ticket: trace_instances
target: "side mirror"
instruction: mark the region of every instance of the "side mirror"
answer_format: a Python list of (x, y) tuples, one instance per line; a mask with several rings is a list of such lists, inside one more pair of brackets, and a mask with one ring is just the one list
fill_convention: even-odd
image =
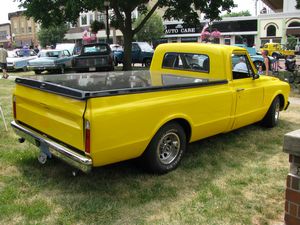
[(253, 76), (253, 80), (259, 79), (260, 75), (258, 74), (254, 74)]

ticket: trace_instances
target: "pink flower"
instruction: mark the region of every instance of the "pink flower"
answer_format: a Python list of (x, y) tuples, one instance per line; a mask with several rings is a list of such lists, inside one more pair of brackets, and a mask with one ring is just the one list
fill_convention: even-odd
[(221, 34), (218, 30), (214, 30), (216, 31), (211, 32), (211, 36), (214, 38), (218, 38), (222, 35)]

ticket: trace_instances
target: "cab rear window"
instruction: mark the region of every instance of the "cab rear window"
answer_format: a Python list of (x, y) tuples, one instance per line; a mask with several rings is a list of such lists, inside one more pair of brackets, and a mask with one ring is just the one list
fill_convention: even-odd
[(210, 63), (209, 58), (208, 56), (203, 54), (185, 53), (166, 53), (164, 56), (163, 62), (162, 64), (162, 68), (180, 70), (194, 71), (205, 72), (209, 73)]

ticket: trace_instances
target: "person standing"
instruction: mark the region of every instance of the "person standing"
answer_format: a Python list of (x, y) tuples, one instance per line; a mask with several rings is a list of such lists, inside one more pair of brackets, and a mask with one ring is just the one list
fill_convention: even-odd
[(6, 79), (10, 76), (7, 73), (7, 60), (8, 54), (6, 50), (4, 49), (3, 44), (0, 44), (0, 65), (2, 69), (3, 73), (3, 74), (2, 78)]
[(269, 63), (268, 52), (265, 50), (264, 49), (261, 53), (264, 59), (265, 69), (266, 67), (265, 74), (265, 75), (269, 75), (269, 71), (270, 67), (269, 69)]

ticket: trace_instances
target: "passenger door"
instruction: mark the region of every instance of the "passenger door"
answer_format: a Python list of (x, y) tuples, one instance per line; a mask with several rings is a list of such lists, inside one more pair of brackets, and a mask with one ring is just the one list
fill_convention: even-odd
[(252, 67), (250, 63), (249, 59), (245, 53), (236, 53), (232, 55), (232, 71), (233, 79), (232, 84), (235, 92), (236, 98), (235, 121), (233, 127), (235, 129), (252, 123), (257, 121), (261, 118), (262, 114), (263, 101), (264, 97), (264, 91), (261, 79), (253, 79), (254, 74), (255, 72)]
[(72, 60), (73, 56), (70, 54), (68, 50), (64, 50), (63, 52), (64, 58), (64, 63), (67, 68), (70, 68), (72, 65)]
[(140, 60), (141, 51), (140, 46), (139, 48), (138, 44), (134, 43), (132, 45), (132, 63), (136, 63), (140, 62), (139, 58)]

